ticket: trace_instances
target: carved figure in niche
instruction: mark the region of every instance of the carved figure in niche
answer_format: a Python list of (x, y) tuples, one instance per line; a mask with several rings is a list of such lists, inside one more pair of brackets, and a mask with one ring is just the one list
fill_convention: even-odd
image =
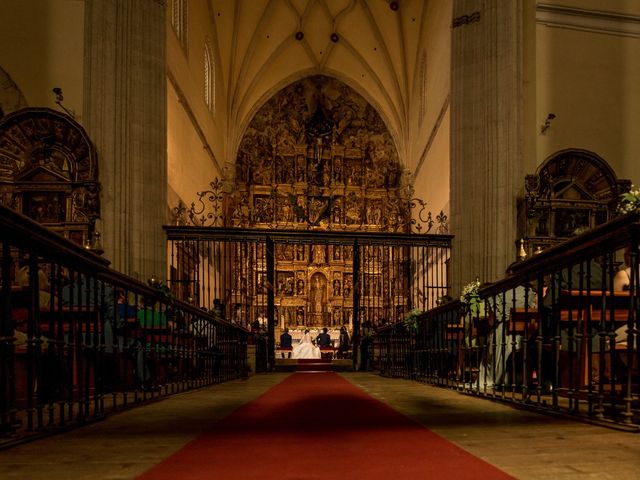
[(296, 261), (304, 261), (305, 259), (305, 252), (306, 246), (302, 244), (296, 244), (295, 248), (296, 256)]
[(361, 223), (361, 218), (360, 205), (353, 201), (349, 203), (346, 212), (346, 223), (352, 225), (356, 225)]
[(263, 273), (258, 273), (257, 275), (256, 290), (258, 294), (265, 294), (266, 292), (266, 275)]
[(285, 259), (285, 245), (281, 244), (277, 245), (276, 246), (276, 256), (277, 260), (282, 261), (286, 260)]
[(335, 279), (334, 281), (333, 279), (333, 296), (335, 296), (336, 297), (341, 295), (341, 286), (340, 281), (339, 279)]
[(305, 198), (302, 194), (297, 197), (296, 219), (299, 223), (300, 222), (306, 221), (306, 205)]
[(341, 307), (337, 306), (333, 308), (332, 321), (332, 325), (340, 325), (342, 321), (342, 316)]
[(352, 284), (352, 280), (351, 275), (345, 275), (344, 279), (343, 294), (344, 297), (349, 297), (351, 294)]
[(324, 162), (322, 159), (310, 158), (308, 166), (307, 179), (308, 183), (314, 185), (318, 186), (322, 186), (323, 182), (324, 166)]
[(348, 169), (346, 173), (347, 175), (347, 185), (353, 185), (357, 186), (362, 185), (362, 170), (360, 165), (355, 161), (351, 161), (348, 165)]
[(334, 159), (333, 172), (333, 182), (336, 183), (342, 183), (342, 163), (339, 157)]
[(296, 308), (296, 325), (305, 325), (305, 312), (304, 307), (300, 306)]
[(298, 279), (297, 281), (296, 290), (296, 294), (299, 296), (301, 296), (305, 294), (305, 283), (303, 279)]
[(300, 155), (297, 159), (297, 181), (300, 182), (305, 182), (306, 180), (306, 161), (304, 157), (305, 156)]
[(322, 180), (322, 185), (325, 186), (330, 186), (331, 184), (331, 172), (327, 166), (325, 165), (323, 169)]
[(338, 261), (341, 260), (341, 248), (343, 248), (339, 245), (334, 245), (333, 248), (333, 259), (334, 261)]
[(288, 296), (293, 296), (294, 292), (294, 281), (293, 276), (287, 276), (286, 280), (285, 281), (285, 285), (284, 294)]
[(292, 209), (288, 201), (288, 199), (284, 198), (281, 202), (281, 210), (280, 208), (281, 214), (279, 220), (285, 223), (290, 223), (293, 219), (293, 214)]
[(373, 202), (367, 206), (366, 215), (367, 220), (367, 224), (374, 225), (379, 225), (381, 217), (381, 210), (380, 206), (377, 202)]
[(306, 129), (304, 123), (299, 122), (296, 118), (295, 114), (289, 115), (289, 127), (290, 131), (293, 136), (293, 145), (304, 143), (306, 136)]
[(332, 222), (335, 224), (341, 224), (342, 222), (342, 198), (335, 198), (334, 196), (335, 199), (332, 210)]
[(309, 221), (314, 224), (318, 219), (321, 213), (322, 209), (324, 205), (321, 199), (317, 197), (313, 197), (309, 203)]
[(78, 187), (73, 194), (73, 206), (80, 213), (89, 217), (96, 214), (98, 207), (98, 195), (97, 188), (85, 187)]
[(311, 282), (310, 295), (309, 293), (310, 311), (316, 314), (319, 314), (324, 312), (326, 308), (327, 298), (327, 291), (326, 278), (321, 274), (318, 273), (313, 275)]
[(318, 264), (322, 264), (326, 263), (326, 249), (324, 245), (313, 245), (312, 254), (312, 259), (313, 263)]
[(272, 202), (270, 198), (262, 198), (258, 197), (254, 199), (255, 205), (255, 221), (259, 223), (267, 223), (272, 221), (273, 217), (273, 213)]
[(345, 261), (351, 261), (353, 256), (353, 247), (349, 246), (345, 246), (344, 249), (344, 257)]

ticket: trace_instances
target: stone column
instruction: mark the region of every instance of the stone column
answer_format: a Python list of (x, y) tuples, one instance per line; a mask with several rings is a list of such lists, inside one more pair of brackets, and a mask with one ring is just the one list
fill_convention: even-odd
[(492, 281), (503, 277), (506, 267), (515, 259), (516, 211), (516, 197), (524, 182), (522, 155), (522, 6), (520, 1), (506, 0), (455, 0), (452, 29), (451, 126), (451, 233), (455, 235), (452, 257), (452, 283), (454, 295), (458, 293), (463, 285), (478, 277), (481, 282)]
[(167, 216), (166, 190), (167, 185), (166, 144), (165, 6), (162, 0), (86, 0), (85, 31), (85, 98), (82, 122), (97, 147), (100, 179), (103, 188), (101, 199), (102, 219), (99, 223), (105, 255), (112, 263), (114, 268), (144, 281), (154, 274), (163, 279), (166, 273), (166, 238), (162, 228)]

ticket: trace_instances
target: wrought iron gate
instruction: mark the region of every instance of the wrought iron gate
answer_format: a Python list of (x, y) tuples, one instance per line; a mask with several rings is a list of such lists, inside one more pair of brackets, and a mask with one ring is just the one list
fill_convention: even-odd
[(282, 329), (333, 328), (347, 327), (352, 333), (355, 360), (361, 338), (370, 334), (375, 328), (400, 321), (412, 310), (427, 310), (435, 306), (440, 298), (449, 293), (447, 269), (452, 236), (446, 235), (423, 235), (392, 233), (375, 233), (248, 229), (183, 226), (166, 226), (170, 256), (169, 286), (176, 297), (253, 331), (267, 333), (269, 340), (269, 359), (275, 358), (275, 340)]

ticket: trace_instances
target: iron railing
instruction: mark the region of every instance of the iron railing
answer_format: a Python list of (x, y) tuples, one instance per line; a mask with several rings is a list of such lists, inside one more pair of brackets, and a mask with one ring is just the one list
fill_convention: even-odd
[(237, 378), (246, 374), (247, 330), (177, 299), (162, 285), (147, 285), (110, 269), (107, 261), (11, 210), (0, 206), (0, 445), (7, 445), (24, 438), (53, 431), (100, 418), (111, 411), (180, 391)]
[[(337, 330), (344, 325), (351, 331), (355, 351), (366, 340), (365, 333), (375, 327), (395, 323), (413, 309), (426, 310), (435, 306), (438, 299), (449, 294), (448, 264), (452, 236), (446, 235), (424, 235), (374, 232), (355, 232), (312, 230), (274, 230), (184, 226), (166, 226), (171, 261), (169, 286), (178, 297), (201, 308), (222, 312), (234, 323), (264, 333), (269, 340), (268, 364), (273, 365), (275, 361), (275, 343), (281, 329), (328, 328)], [(363, 358), (353, 355), (354, 365)]]
[(471, 290), (469, 295), (423, 313), (415, 319), (378, 329), (374, 337), (373, 365), (385, 375), (408, 378), (489, 398), (503, 400), (542, 411), (558, 412), (637, 429), (640, 424), (640, 376), (639, 372), (640, 292), (639, 272), (640, 214), (634, 213), (619, 218), (514, 265), (503, 280)]

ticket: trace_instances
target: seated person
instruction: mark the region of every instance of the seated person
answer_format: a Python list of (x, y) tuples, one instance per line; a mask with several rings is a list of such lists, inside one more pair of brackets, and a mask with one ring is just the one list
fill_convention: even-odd
[(296, 359), (315, 358), (321, 358), (320, 348), (314, 345), (310, 334), (309, 330), (305, 330), (305, 332), (298, 344), (293, 347), (292, 354), (292, 358)]
[(328, 333), (328, 329), (325, 327), (319, 335), (317, 336), (316, 341), (320, 348), (328, 348), (332, 346), (331, 343), (331, 339)]
[[(288, 349), (290, 350), (292, 347), (292, 338), (287, 327), (280, 336), (280, 348), (284, 349)], [(281, 352), (282, 358), (285, 358), (285, 352)], [(291, 351), (288, 352), (288, 358), (291, 358)]]
[[(51, 288), (49, 278), (42, 268), (38, 267), (38, 272), (39, 308), (50, 308), (51, 304), (51, 297), (50, 290)], [(30, 281), (29, 260), (20, 260), (20, 267), (16, 274), (15, 282), (17, 286), (24, 287), (30, 287)]]

